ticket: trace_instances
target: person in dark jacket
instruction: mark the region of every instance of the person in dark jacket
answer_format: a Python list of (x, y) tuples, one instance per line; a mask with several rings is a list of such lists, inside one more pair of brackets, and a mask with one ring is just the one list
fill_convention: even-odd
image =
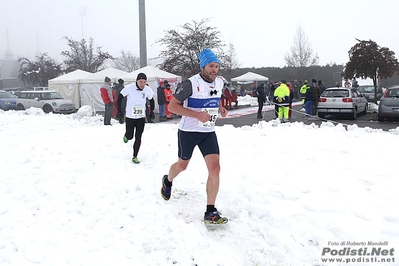
[(313, 103), (314, 95), (313, 97), (313, 92), (310, 88), (306, 90), (305, 97), (305, 106), (306, 114), (307, 116), (311, 116), (312, 114)]
[(228, 110), (232, 109), (232, 97), (229, 86), (229, 83), (225, 83), (224, 86), (222, 97), (222, 106), (227, 109), (228, 107)]
[(322, 80), (318, 80), (318, 85), (320, 89), (320, 94), (322, 94), (326, 89), (326, 88), (323, 83)]
[(314, 79), (312, 79), (312, 87), (311, 85), (310, 89), (312, 92), (313, 97), (312, 104), (312, 115), (316, 115), (317, 113), (318, 102), (320, 95), (321, 95), (319, 86), (317, 85), (317, 81)]
[(234, 108), (238, 108), (238, 94), (236, 90), (234, 88), (231, 92), (232, 100), (232, 102), (236, 103), (235, 104)]
[(166, 116), (165, 112), (166, 112), (165, 106), (166, 102), (166, 99), (164, 91), (165, 87), (168, 83), (168, 81), (166, 80), (162, 83), (161, 81), (161, 83), (157, 89), (157, 100), (159, 108), (159, 119), (160, 121), (164, 121), (166, 120)]
[[(153, 119), (155, 119), (155, 115), (153, 109), (154, 111), (155, 105), (155, 104), (153, 100), (151, 101), (147, 99), (146, 102), (146, 123), (153, 123)], [(147, 83), (146, 86), (149, 86)]]
[(270, 94), (273, 100), (273, 102), (275, 106), (275, 118), (278, 118), (279, 106), (277, 101), (274, 96), (274, 92), (276, 88), (280, 85), (278, 82), (274, 82), (276, 83), (271, 83), (270, 90)]
[(262, 83), (257, 87), (256, 95), (257, 95), (258, 104), (258, 108), (257, 117), (258, 119), (262, 119), (263, 118), (262, 114), (263, 106), (264, 102), (265, 104), (266, 98), (264, 86), (266, 85), (263, 83)]
[[(122, 111), (119, 115), (121, 116), (116, 118), (119, 120), (119, 123), (123, 124), (125, 119), (126, 100), (126, 98), (122, 98), (121, 106), (122, 110), (120, 111)], [(116, 98), (116, 107), (118, 106), (118, 102), (117, 102), (119, 95), (121, 91), (124, 87), (124, 81), (123, 79), (119, 79), (117, 84), (115, 86)]]

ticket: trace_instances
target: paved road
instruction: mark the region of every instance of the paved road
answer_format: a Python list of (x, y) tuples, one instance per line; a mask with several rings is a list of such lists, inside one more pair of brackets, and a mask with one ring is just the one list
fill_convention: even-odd
[[(326, 116), (326, 119), (314, 118), (308, 119), (299, 103), (293, 103), (298, 105), (293, 107), (293, 113), (290, 122), (302, 122), (309, 125), (313, 123), (320, 126), (322, 122), (330, 121), (336, 124), (343, 124), (344, 126), (356, 124), (360, 127), (369, 127), (375, 129), (381, 129), (385, 131), (399, 127), (399, 120), (382, 122), (378, 122), (377, 113), (368, 113), (365, 115), (359, 115), (356, 120), (351, 120), (347, 118)], [(220, 126), (230, 124), (235, 127), (250, 126), (257, 123), (262, 120), (267, 121), (275, 120), (275, 113), (273, 107), (275, 106), (264, 106), (263, 119), (257, 119), (257, 107), (241, 107), (237, 110), (233, 110), (229, 111), (229, 118), (218, 118), (216, 122), (216, 126)], [(160, 122), (158, 118), (158, 114), (155, 114), (156, 116), (153, 123), (178, 123), (180, 118), (174, 115), (172, 120), (168, 120), (167, 122)], [(103, 115), (103, 112), (96, 112), (99, 114)]]
[[(294, 106), (292, 116), (290, 120), (292, 122), (298, 121), (307, 124), (315, 123), (316, 125), (320, 125), (324, 121), (329, 120), (334, 123), (340, 123), (344, 125), (343, 126), (356, 124), (360, 127), (368, 127), (377, 129), (381, 129), (385, 131), (399, 127), (399, 121), (397, 120), (394, 121), (378, 122), (377, 113), (368, 113), (365, 115), (359, 115), (356, 120), (351, 120), (347, 118), (343, 117), (334, 117), (328, 116), (324, 119), (315, 118), (307, 119), (303, 111), (301, 111), (302, 107), (300, 106)], [(263, 119), (257, 119), (257, 114), (255, 110), (254, 113), (245, 115), (232, 118), (220, 118), (216, 121), (216, 125), (219, 126), (227, 124), (231, 124), (235, 127), (241, 127), (246, 125), (251, 126), (258, 123), (260, 120), (269, 121), (275, 119), (275, 114), (274, 110), (268, 110), (264, 112)], [(263, 109), (271, 109), (267, 107)]]

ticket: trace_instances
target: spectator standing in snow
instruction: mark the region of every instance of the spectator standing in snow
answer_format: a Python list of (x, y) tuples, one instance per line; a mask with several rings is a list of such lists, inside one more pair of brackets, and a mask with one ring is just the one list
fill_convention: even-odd
[(266, 100), (265, 91), (264, 86), (266, 85), (263, 83), (261, 83), (258, 87), (256, 92), (258, 104), (258, 108), (257, 117), (258, 119), (262, 119), (263, 118), (262, 114), (263, 106)]
[(290, 91), (287, 85), (285, 84), (288, 83), (284, 80), (282, 80), (280, 85), (276, 88), (274, 92), (274, 96), (276, 100), (276, 104), (278, 105), (278, 117), (281, 121), (282, 122), (287, 122), (289, 117), (289, 107), (290, 95)]
[(232, 96), (229, 87), (229, 83), (226, 83), (224, 87), (222, 99), (222, 103), (223, 107), (227, 109), (227, 108), (232, 109)]
[(169, 105), (171, 100), (172, 100), (173, 96), (173, 94), (170, 87), (170, 84), (168, 84), (165, 86), (164, 93), (166, 101), (165, 107), (166, 111), (166, 119), (172, 119), (172, 113), (169, 109)]
[(236, 90), (234, 88), (231, 93), (232, 97), (232, 102), (236, 103), (235, 104), (234, 108), (238, 108), (238, 94)]
[[(115, 88), (116, 96), (115, 101), (117, 109), (118, 109), (118, 101), (119, 95), (121, 91), (124, 87), (124, 81), (123, 79), (119, 79), (117, 85), (116, 83)], [(117, 118), (119, 121), (119, 123), (123, 124), (124, 122), (125, 116), (126, 102), (126, 98), (122, 98), (121, 109), (122, 112), (120, 118), (117, 114)]]
[(157, 100), (159, 108), (159, 121), (165, 121), (166, 119), (166, 106), (165, 108), (166, 100), (164, 89), (166, 88), (164, 86), (169, 83), (168, 82), (166, 79), (164, 82), (161, 82), (157, 89)]
[(104, 125), (111, 125), (112, 112), (113, 108), (113, 94), (111, 84), (111, 80), (109, 77), (105, 77), (104, 82), (101, 88), (100, 89), (101, 96), (105, 106), (104, 121)]
[(318, 80), (318, 85), (320, 90), (320, 94), (322, 94), (326, 89), (326, 88), (323, 83), (322, 80)]

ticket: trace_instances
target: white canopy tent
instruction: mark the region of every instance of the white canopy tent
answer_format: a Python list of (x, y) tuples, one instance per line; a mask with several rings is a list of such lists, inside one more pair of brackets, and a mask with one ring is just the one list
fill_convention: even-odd
[(262, 76), (262, 75), (251, 72), (248, 72), (242, 75), (231, 79), (231, 81), (235, 81), (240, 84), (258, 83), (258, 81), (267, 81), (269, 80), (268, 77)]
[(59, 92), (64, 98), (69, 99), (75, 104), (76, 108), (78, 108), (81, 106), (80, 99), (80, 91), (79, 93), (80, 85), (80, 80), (91, 73), (86, 71), (84, 71), (79, 69), (74, 71), (58, 77), (50, 80), (48, 82), (49, 89)]
[[(112, 82), (116, 82), (121, 78), (125, 81), (125, 85), (135, 82), (138, 73), (145, 73), (147, 77), (147, 83), (153, 90), (155, 94), (154, 99), (157, 103), (157, 96), (156, 91), (161, 81), (167, 80), (174, 87), (173, 85), (182, 80), (180, 76), (161, 70), (151, 66), (147, 66), (130, 73), (112, 68), (108, 68), (95, 73), (91, 73), (81, 70), (77, 70), (51, 80), (49, 80), (49, 88), (59, 92), (64, 98), (72, 100), (75, 104), (76, 108), (79, 108), (84, 105), (89, 105), (97, 111), (104, 111), (104, 104), (101, 97), (100, 89), (104, 82), (106, 76), (110, 78)], [(155, 111), (158, 112), (158, 106), (156, 103), (155, 107)]]
[(153, 111), (158, 112), (157, 95), (157, 89), (161, 81), (167, 80), (171, 86), (173, 90), (177, 83), (182, 81), (181, 76), (176, 75), (159, 69), (152, 66), (147, 66), (137, 70), (120, 77), (125, 81), (125, 85), (135, 82), (138, 74), (142, 73), (146, 74), (147, 78), (147, 84), (151, 87), (154, 92), (155, 110)]
[(97, 111), (104, 111), (105, 109), (103, 101), (101, 97), (100, 89), (104, 82), (105, 77), (109, 77), (112, 83), (117, 82), (120, 77), (129, 73), (127, 72), (113, 68), (108, 68), (101, 71), (94, 73), (89, 74), (82, 79), (80, 83), (80, 95), (81, 105), (89, 105), (93, 107)]
[(110, 78), (112, 82), (117, 82), (118, 79), (122, 76), (128, 74), (128, 72), (113, 68), (107, 68), (98, 72), (89, 74), (85, 78), (85, 82), (91, 82), (95, 83), (99, 81), (102, 83), (104, 82), (105, 77), (109, 77)]
[(110, 78), (112, 82), (116, 82), (122, 76), (128, 73), (127, 72), (112, 68), (108, 68), (101, 71), (94, 73), (78, 70), (69, 73), (51, 80), (49, 80), (49, 88), (59, 92), (64, 98), (72, 100), (77, 108), (79, 108), (84, 105), (90, 105), (95, 110), (100, 111), (104, 111), (104, 104), (101, 97), (100, 90), (106, 76)]

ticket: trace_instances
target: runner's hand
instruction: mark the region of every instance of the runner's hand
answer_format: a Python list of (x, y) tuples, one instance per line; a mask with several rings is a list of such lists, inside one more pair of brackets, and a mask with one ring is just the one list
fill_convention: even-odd
[(226, 117), (227, 113), (228, 113), (227, 109), (226, 109), (222, 107), (222, 108), (219, 109), (219, 111), (222, 117)]
[(209, 121), (210, 117), (210, 114), (206, 112), (198, 112), (197, 115), (197, 119), (203, 123), (205, 123), (205, 122)]

